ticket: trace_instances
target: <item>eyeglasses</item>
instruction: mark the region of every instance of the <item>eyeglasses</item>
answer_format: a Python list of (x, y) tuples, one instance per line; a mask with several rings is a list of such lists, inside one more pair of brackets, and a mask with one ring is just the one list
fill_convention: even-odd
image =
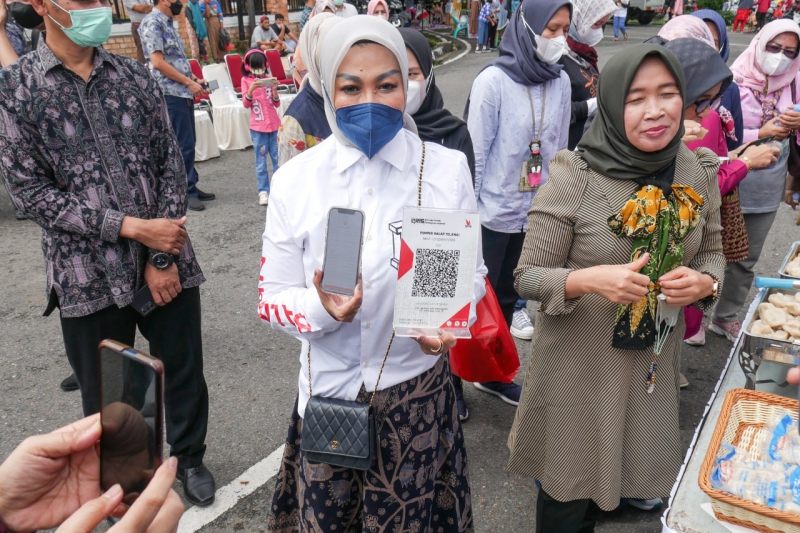
[(782, 53), (788, 58), (793, 60), (798, 57), (798, 52), (797, 48), (784, 48), (776, 44), (768, 43), (765, 47), (765, 51), (769, 53)]
[(723, 95), (721, 93), (711, 98), (699, 100), (695, 102), (696, 110), (696, 114), (700, 114), (704, 112), (709, 109), (713, 109), (715, 110), (720, 106)]

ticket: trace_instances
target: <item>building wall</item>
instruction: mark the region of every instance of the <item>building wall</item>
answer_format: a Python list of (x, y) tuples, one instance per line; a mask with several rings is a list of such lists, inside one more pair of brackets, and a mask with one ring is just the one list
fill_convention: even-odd
[[(136, 57), (136, 50), (132, 35), (128, 32), (121, 34), (114, 35), (104, 44), (104, 48), (114, 53), (134, 58)], [(225, 28), (229, 31), (235, 50), (240, 49), (246, 50), (249, 46), (251, 32), (247, 26), (248, 22), (247, 15), (244, 19), (245, 29), (245, 41), (240, 47), (239, 38), (238, 23), (235, 17), (227, 17)], [(289, 17), (287, 0), (268, 0), (268, 10), (272, 14), (280, 12), (288, 19)], [(179, 24), (179, 31), (183, 40), (187, 57), (191, 58), (191, 51), (186, 30), (187, 23), (183, 14), (175, 17)], [(299, 35), (299, 23), (290, 23), (293, 32)], [(256, 24), (258, 24), (259, 15), (256, 19)]]

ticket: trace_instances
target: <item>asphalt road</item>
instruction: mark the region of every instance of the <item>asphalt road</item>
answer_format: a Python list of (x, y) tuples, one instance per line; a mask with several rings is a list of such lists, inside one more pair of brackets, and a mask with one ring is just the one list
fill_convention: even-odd
[[(221, 488), (282, 445), (296, 392), (300, 343), (261, 324), (256, 315), (256, 289), (265, 209), (258, 207), (252, 151), (236, 152), (198, 165), (201, 188), (216, 193), (219, 200), (209, 203), (205, 212), (189, 214), (188, 229), (208, 281), (202, 288), (205, 369), (212, 402), (206, 461)], [(8, 196), (0, 192), (0, 418), (0, 458), (4, 458), (28, 435), (50, 431), (81, 417), (79, 393), (63, 393), (57, 385), (69, 373), (57, 316), (43, 318), (45, 287), (39, 228), (30, 222), (17, 222)], [(468, 386), (465, 390), (471, 416), (465, 427), (470, 463), (476, 532), (533, 532), (535, 501), (533, 480), (506, 472), (506, 441), (515, 409)], [(686, 448), (731, 346), (711, 333), (707, 345), (700, 349), (685, 347), (681, 368), (692, 384), (681, 396), (681, 427), (683, 444)], [(201, 530), (258, 532), (264, 528), (274, 483), (273, 478)], [(437, 82), (449, 108), (459, 114), (463, 110), (473, 76), (496, 54), (471, 54), (437, 69)], [(798, 238), (792, 211), (782, 206), (756, 270), (762, 275), (774, 274), (790, 243)], [(597, 532), (660, 532), (659, 513), (645, 513), (627, 509), (605, 516)], [(629, 27), (630, 41), (613, 43), (608, 37), (598, 45), (601, 65), (617, 51), (652, 36), (658, 27)], [(734, 36), (731, 62), (744, 49), (750, 36)], [(517, 342), (523, 365), (517, 382), (522, 383), (529, 350), (528, 342)], [(140, 339), (136, 346), (146, 351), (147, 343)]]

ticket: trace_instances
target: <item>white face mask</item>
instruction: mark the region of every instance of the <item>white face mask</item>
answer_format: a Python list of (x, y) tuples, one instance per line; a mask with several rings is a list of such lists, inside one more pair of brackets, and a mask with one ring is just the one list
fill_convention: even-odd
[(373, 15), (381, 19), (386, 20), (388, 21), (388, 17), (389, 18), (387, 13), (381, 13)]
[[(530, 41), (530, 35), (533, 34), (536, 41), (536, 55), (541, 61), (547, 64), (552, 65), (558, 62), (566, 51), (567, 44), (566, 37), (562, 36), (550, 39), (537, 35), (530, 27), (522, 16), (523, 23), (527, 29), (527, 33)], [(532, 39), (530, 44), (534, 45)]]
[(589, 46), (594, 46), (600, 42), (603, 38), (603, 28), (591, 28), (591, 27), (582, 34), (579, 30), (577, 33), (581, 43), (585, 44)]
[(791, 66), (793, 60), (788, 58), (782, 53), (768, 53), (763, 50), (759, 50), (757, 58), (762, 71), (769, 76), (781, 75), (787, 72)]
[(420, 108), (428, 93), (433, 74), (432, 72), (431, 75), (423, 81), (408, 81), (408, 88), (407, 101), (405, 111), (408, 114), (413, 116)]

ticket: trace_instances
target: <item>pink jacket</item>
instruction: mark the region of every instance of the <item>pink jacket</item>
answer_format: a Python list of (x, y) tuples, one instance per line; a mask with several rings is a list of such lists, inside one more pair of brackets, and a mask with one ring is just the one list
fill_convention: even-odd
[(268, 133), (274, 132), (279, 129), (281, 122), (276, 109), (280, 106), (280, 100), (274, 100), (272, 96), (272, 88), (258, 88), (253, 91), (252, 102), (246, 96), (250, 87), (256, 79), (252, 76), (247, 76), (242, 78), (242, 102), (245, 108), (251, 108), (250, 129), (257, 132)]
[[(711, 110), (708, 115), (701, 123), (702, 127), (709, 131), (704, 138), (687, 144), (690, 150), (694, 151), (702, 147), (710, 149), (719, 156), (728, 157), (728, 150), (720, 118), (716, 111)], [(731, 192), (747, 175), (748, 171), (746, 163), (739, 160), (734, 160), (720, 165), (718, 172), (718, 183), (721, 195), (723, 196)]]

